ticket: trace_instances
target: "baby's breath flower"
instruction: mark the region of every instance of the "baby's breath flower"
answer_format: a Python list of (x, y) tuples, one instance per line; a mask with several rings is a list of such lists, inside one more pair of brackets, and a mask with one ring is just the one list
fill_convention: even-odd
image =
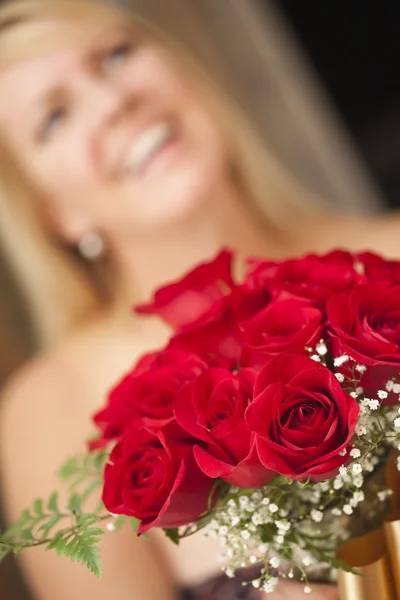
[(366, 371), (367, 367), (365, 365), (361, 364), (357, 364), (355, 368), (359, 373), (364, 373)]
[(269, 562), (272, 568), (277, 569), (279, 568), (280, 564), (280, 559), (277, 557), (272, 557)]
[(352, 465), (352, 472), (355, 474), (361, 474), (362, 472), (362, 468), (361, 464), (357, 463), (356, 463)]
[(334, 360), (334, 365), (335, 367), (339, 367), (341, 366), (349, 360), (349, 356), (345, 355), (341, 355), (343, 356), (336, 357)]
[(394, 384), (393, 380), (388, 380), (385, 385), (385, 389), (389, 392), (393, 391)]
[(347, 473), (347, 467), (343, 465), (339, 467), (339, 473), (341, 476), (345, 476)]
[(361, 451), (357, 448), (353, 448), (350, 452), (350, 456), (355, 459), (359, 458), (361, 455)]
[(304, 588), (304, 593), (309, 594), (313, 591), (312, 590), (310, 586), (306, 585)]
[(341, 456), (345, 456), (347, 453), (347, 449), (345, 448), (338, 454)]
[(272, 503), (273, 504), (269, 504), (269, 511), (272, 513), (278, 512), (279, 508), (276, 504)]
[(387, 398), (388, 396), (388, 392), (383, 390), (379, 390), (377, 394), (379, 399), (381, 399), (382, 400)]
[(361, 425), (357, 425), (355, 429), (356, 434), (359, 436), (364, 436), (367, 434), (367, 430), (365, 426)]
[[(374, 399), (373, 401), (372, 399), (368, 401), (368, 405), (370, 409), (371, 410), (378, 410), (380, 405), (379, 401)], [(380, 391), (379, 393), (378, 391), (378, 397), (379, 395)]]
[(321, 511), (314, 509), (311, 512), (311, 517), (313, 521), (318, 522), (322, 521), (323, 517), (323, 513)]
[(400, 416), (398, 419), (397, 417), (394, 421), (394, 425), (396, 428), (400, 428)]
[(327, 354), (328, 350), (326, 344), (322, 341), (321, 341), (317, 344), (316, 349), (317, 353), (321, 356), (325, 356)]
[(353, 513), (353, 509), (350, 504), (348, 504), (343, 506), (343, 512), (347, 515), (351, 515)]
[(337, 380), (341, 383), (344, 382), (344, 376), (343, 374), (338, 372), (339, 373), (335, 373), (335, 376)]

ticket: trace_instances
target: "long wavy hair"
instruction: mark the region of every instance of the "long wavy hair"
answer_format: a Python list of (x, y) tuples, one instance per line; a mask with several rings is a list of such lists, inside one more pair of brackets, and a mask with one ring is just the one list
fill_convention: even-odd
[[(319, 202), (301, 187), (279, 163), (259, 135), (248, 117), (235, 101), (233, 87), (226, 70), (213, 53), (212, 45), (208, 44), (202, 61), (195, 52), (150, 21), (149, 16), (115, 5), (93, 0), (11, 0), (0, 8), (0, 71), (6, 64), (49, 52), (68, 41), (46, 37), (38, 43), (37, 29), (45, 19), (64, 19), (68, 25), (65, 32), (74, 31), (84, 36), (85, 23), (94, 20), (107, 23), (120, 22), (136, 31), (139, 26), (144, 33), (157, 41), (180, 67), (187, 70), (198, 91), (215, 112), (223, 128), (228, 144), (233, 172), (237, 182), (252, 205), (252, 209), (262, 213), (271, 230), (278, 235), (297, 225), (316, 209)], [(78, 323), (88, 312), (101, 307), (112, 298), (112, 265), (105, 265), (99, 270), (85, 264), (78, 254), (50, 236), (42, 227), (35, 210), (37, 191), (18, 163), (18, 156), (13, 155), (0, 135), (0, 199), (1, 205), (0, 242), (25, 296), (28, 304), (39, 344), (46, 344)]]

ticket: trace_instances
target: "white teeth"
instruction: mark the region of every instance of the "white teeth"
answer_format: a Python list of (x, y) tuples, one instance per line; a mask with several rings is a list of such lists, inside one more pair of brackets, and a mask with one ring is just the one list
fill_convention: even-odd
[(151, 157), (170, 137), (172, 129), (170, 123), (159, 123), (147, 129), (138, 136), (137, 137), (129, 149), (125, 160), (124, 169), (125, 171), (134, 172), (138, 172)]

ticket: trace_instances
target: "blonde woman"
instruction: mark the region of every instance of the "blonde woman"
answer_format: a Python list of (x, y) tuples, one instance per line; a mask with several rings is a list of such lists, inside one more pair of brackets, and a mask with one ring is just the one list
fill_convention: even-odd
[[(130, 305), (148, 298), (156, 287), (210, 256), (226, 244), (236, 249), (239, 255), (251, 254), (280, 257), (312, 250), (324, 251), (332, 247), (369, 248), (396, 255), (399, 224), (394, 220), (342, 222), (336, 218), (317, 215), (313, 202), (282, 173), (239, 110), (186, 52), (160, 32), (129, 13), (87, 0), (13, 0), (0, 9), (0, 93), (2, 238), (6, 250), (25, 289), (44, 348), (42, 354), (19, 371), (8, 384), (1, 403), (0, 434), (1, 475), (8, 518), (13, 521), (34, 497), (46, 495), (58, 484), (53, 475), (64, 459), (81, 451), (91, 430), (90, 419), (117, 378), (144, 352), (162, 345), (168, 333), (160, 323), (131, 315)], [(212, 586), (195, 587), (217, 576), (216, 547), (194, 537), (176, 549), (159, 534), (147, 543), (126, 530), (107, 536), (102, 548), (105, 578), (99, 583), (82, 568), (37, 549), (24, 553), (22, 565), (29, 585), (38, 600), (92, 599), (101, 600), (164, 600), (178, 598), (180, 589), (189, 588), (188, 597), (212, 600)], [(302, 597), (302, 588), (295, 585), (283, 586), (272, 599)], [(335, 587), (316, 585), (310, 598), (336, 598)], [(215, 598), (235, 598), (231, 581), (228, 588), (215, 592)]]

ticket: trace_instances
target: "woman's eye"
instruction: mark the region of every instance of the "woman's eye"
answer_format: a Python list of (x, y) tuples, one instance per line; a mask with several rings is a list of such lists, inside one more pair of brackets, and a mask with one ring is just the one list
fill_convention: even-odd
[(132, 44), (128, 42), (124, 42), (114, 46), (107, 52), (103, 60), (103, 69), (107, 70), (112, 67), (117, 65), (127, 57), (129, 56), (132, 50)]
[(42, 124), (40, 131), (40, 135), (43, 140), (48, 138), (53, 135), (62, 124), (65, 120), (67, 116), (67, 112), (65, 108), (61, 107), (57, 107), (50, 112), (45, 118)]

